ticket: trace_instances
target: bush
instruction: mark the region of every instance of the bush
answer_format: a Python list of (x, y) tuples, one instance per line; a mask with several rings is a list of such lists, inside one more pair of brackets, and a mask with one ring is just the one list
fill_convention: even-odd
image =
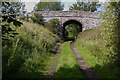
[(120, 24), (119, 25), (120, 21), (120, 14), (119, 10), (117, 13), (116, 10), (117, 12), (119, 5), (120, 7), (120, 2), (116, 3), (118, 2), (113, 2), (109, 4), (106, 12), (104, 14), (103, 12), (102, 18), (103, 16), (102, 22), (103, 20), (102, 24), (103, 28), (102, 26), (102, 33), (104, 46), (102, 47), (107, 47), (107, 48), (104, 52), (105, 55), (106, 53), (106, 57), (107, 59), (106, 60), (111, 63), (113, 63), (113, 66), (116, 65), (114, 66), (119, 65), (120, 67), (120, 55), (119, 57), (120, 52), (119, 49), (120, 49), (119, 45), (120, 41), (119, 38), (120, 40), (120, 34), (119, 36), (120, 32), (120, 26), (119, 28)]
[(60, 35), (59, 28), (59, 19), (52, 19), (46, 23), (45, 26), (46, 28), (52, 32), (57, 35)]
[(36, 13), (33, 14), (35, 15), (31, 17), (31, 18), (34, 23), (41, 24), (43, 25), (43, 19), (41, 15)]
[(9, 39), (11, 40), (10, 43), (3, 46), (3, 52), (2, 50), (3, 56), (3, 78), (23, 77), (39, 77), (41, 73), (42, 74), (45, 69), (50, 58), (50, 53), (52, 49), (58, 40), (57, 36), (53, 34), (46, 29), (39, 25), (36, 25), (32, 23), (27, 22), (23, 22), (23, 26), (16, 30), (16, 31), (20, 34), (13, 39)]
[(65, 29), (67, 34), (66, 35), (67, 38), (76, 38), (80, 32), (80, 26), (76, 24), (70, 24), (66, 26)]

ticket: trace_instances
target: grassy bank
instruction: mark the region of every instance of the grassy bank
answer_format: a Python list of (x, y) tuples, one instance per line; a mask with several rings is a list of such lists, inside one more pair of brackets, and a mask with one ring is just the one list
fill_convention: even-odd
[(102, 40), (101, 33), (101, 29), (99, 28), (95, 28), (97, 29), (93, 29), (85, 31), (79, 34), (78, 38), (75, 43), (75, 45), (83, 57), (90, 66), (94, 68), (96, 72), (101, 76), (99, 77), (106, 78), (115, 78), (119, 77), (117, 75), (118, 69), (115, 67), (111, 67), (112, 64), (108, 64), (105, 60), (106, 56), (105, 53), (102, 52), (104, 51), (108, 48), (106, 47), (101, 46), (103, 45)]
[(56, 69), (56, 73), (55, 77), (58, 78), (83, 78), (83, 76), (79, 69), (79, 66), (77, 62), (75, 57), (74, 56), (74, 55), (71, 50), (70, 47), (70, 42), (66, 42), (62, 44), (61, 47), (62, 48), (61, 51), (62, 49), (60, 56), (58, 64)]
[(54, 46), (58, 40), (58, 37), (50, 32), (46, 29), (43, 26), (28, 22), (23, 22), (23, 25), (21, 27), (17, 28), (16, 29), (19, 34), (14, 38), (12, 38), (10, 39), (10, 43), (7, 43), (7, 44), (3, 46), (3, 52), (2, 50), (3, 56), (3, 78), (7, 77), (9, 78), (13, 77), (30, 78), (38, 78), (44, 73), (46, 69), (50, 64), (49, 64), (52, 58), (51, 51)]

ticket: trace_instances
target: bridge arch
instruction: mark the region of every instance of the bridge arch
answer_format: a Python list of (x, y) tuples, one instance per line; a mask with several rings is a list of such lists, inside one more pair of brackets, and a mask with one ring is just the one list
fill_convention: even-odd
[(74, 40), (72, 39), (67, 39), (66, 33), (66, 29), (65, 29), (67, 25), (72, 24), (77, 24), (79, 27), (79, 32), (82, 32), (83, 27), (82, 23), (76, 20), (72, 19), (69, 20), (63, 23), (63, 31), (62, 35), (64, 40)]

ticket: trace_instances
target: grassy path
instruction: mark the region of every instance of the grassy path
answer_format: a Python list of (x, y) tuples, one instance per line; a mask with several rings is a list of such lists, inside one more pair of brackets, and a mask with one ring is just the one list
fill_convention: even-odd
[(55, 50), (57, 50), (55, 54), (53, 54), (50, 60), (52, 61), (49, 61), (49, 63), (48, 67), (47, 67), (45, 72), (42, 76), (42, 78), (48, 78), (46, 79), (50, 78), (54, 78), (54, 75), (56, 71), (56, 68), (58, 64), (58, 62), (60, 55), (61, 48), (59, 44), (59, 47), (57, 44), (57, 49)]
[(86, 77), (87, 78), (98, 78), (98, 76), (90, 66), (91, 65), (88, 65), (84, 59), (82, 57), (78, 51), (77, 48), (74, 47), (74, 42), (72, 42), (71, 41), (70, 46), (74, 54), (75, 55), (79, 65), (80, 65), (80, 68), (82, 72)]
[(98, 77), (94, 71), (86, 62), (82, 57), (78, 51), (77, 48), (74, 47), (74, 43), (69, 41), (70, 42), (66, 42), (61, 45), (61, 52), (54, 55), (51, 63), (49, 64), (51, 64), (47, 70), (47, 71), (43, 76), (43, 78), (70, 78), (74, 79), (75, 78), (98, 78)]
[(70, 46), (70, 42), (66, 42), (62, 44), (61, 47), (61, 52), (58, 64), (56, 69), (55, 78), (84, 78), (84, 77), (80, 70), (79, 69), (79, 64), (78, 64), (74, 55), (70, 47), (68, 46)]
[(50, 65), (42, 77), (45, 78), (54, 78), (54, 74), (56, 69), (56, 65), (57, 66), (60, 55), (58, 52), (57, 54), (56, 54), (51, 58), (53, 58), (50, 64)]

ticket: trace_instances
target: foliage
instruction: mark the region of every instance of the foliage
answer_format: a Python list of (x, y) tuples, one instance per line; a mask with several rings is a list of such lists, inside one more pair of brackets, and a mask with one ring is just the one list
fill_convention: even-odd
[[(20, 77), (27, 77), (25, 78), (32, 77), (32, 78), (34, 77), (38, 78), (45, 70), (47, 66), (48, 62), (48, 59), (50, 62), (50, 54), (53, 47), (56, 43), (58, 41), (59, 41), (56, 35), (53, 34), (44, 28), (38, 25), (32, 24), (34, 23), (22, 22), (18, 21), (16, 17), (18, 16), (21, 8), (21, 5), (19, 5), (17, 6), (18, 3), (3, 2), (2, 6), (4, 6), (3, 10), (2, 8), (2, 13), (1, 15), (3, 19), (2, 20), (2, 30), (3, 34), (2, 36), (3, 40), (2, 49), (2, 62), (3, 74), (2, 78), (5, 79)], [(17, 26), (21, 26), (23, 23), (23, 26), (19, 28), (17, 28)], [(41, 17), (40, 19), (38, 18), (37, 20), (41, 20)], [(36, 17), (38, 16), (37, 14)]]
[(99, 28), (87, 30), (83, 32), (80, 33), (76, 41), (75, 40), (75, 45), (79, 51), (81, 55), (92, 68), (94, 68), (94, 69), (100, 78), (118, 78), (119, 76), (119, 70), (117, 66), (114, 66), (113, 68), (113, 64), (106, 62), (109, 60), (105, 60), (110, 58), (111, 57), (107, 57), (111, 54), (108, 54), (108, 56), (106, 56), (106, 52), (105, 52), (109, 47), (110, 46), (103, 47), (104, 45), (101, 33), (102, 33), (101, 28), (102, 27), (97, 27)]
[(107, 10), (104, 14), (103, 12), (102, 21), (103, 21), (102, 24), (103, 28), (102, 26), (102, 31), (104, 46), (102, 47), (107, 47), (107, 48), (104, 52), (108, 58), (107, 57), (107, 61), (114, 64), (113, 66), (117, 66), (116, 65), (120, 66), (120, 58), (119, 53), (120, 55), (119, 49), (120, 49), (119, 45), (120, 41), (119, 39), (120, 37), (119, 33), (120, 35), (120, 26), (119, 28), (120, 24), (119, 26), (120, 20), (120, 12), (119, 10), (120, 2), (111, 2), (113, 3), (109, 3), (108, 6)]
[(101, 28), (99, 27), (95, 29), (86, 30), (83, 32), (82, 32), (79, 34), (75, 44), (76, 44), (77, 48), (78, 47), (82, 45), (83, 49), (84, 48), (89, 52), (91, 52), (89, 54), (94, 56), (98, 58), (99, 59), (103, 59), (104, 61), (104, 55), (102, 53), (102, 48), (101, 50), (102, 46), (102, 42), (101, 33)]
[(2, 20), (3, 23), (1, 23), (2, 27), (2, 35), (3, 33), (2, 38), (3, 40), (7, 40), (11, 37), (13, 37), (17, 34), (19, 33), (15, 33), (17, 32), (13, 29), (14, 28), (9, 26), (11, 22), (12, 24), (13, 22), (13, 25), (17, 26), (15, 27), (19, 26), (20, 27), (22, 23), (16, 19), (16, 17), (19, 13), (21, 8), (22, 3), (18, 2), (17, 3), (13, 2), (2, 2), (2, 6), (1, 10), (2, 14), (1, 12)]
[(80, 7), (76, 2), (74, 5), (73, 3), (72, 7), (71, 5), (69, 9), (72, 10), (81, 10)]
[(93, 12), (97, 10), (97, 8), (95, 7), (99, 6), (101, 6), (96, 3), (98, 2), (78, 2), (74, 4), (68, 9), (72, 10), (76, 10), (85, 11), (89, 11)]
[(5, 1), (0, 2), (2, 3), (2, 8), (1, 6), (2, 11), (1, 11), (3, 14), (10, 15), (18, 16), (23, 15), (26, 13), (25, 6), (25, 4), (20, 2), (15, 2)]
[[(48, 67), (48, 63), (50, 60), (50, 54), (52, 49), (58, 40), (57, 36), (53, 34), (46, 29), (40, 26), (41, 25), (36, 25), (32, 23), (27, 22), (23, 22), (23, 26), (22, 26), (16, 31), (20, 34), (13, 39), (10, 40), (11, 44), (3, 46), (3, 50), (2, 53), (4, 53), (3, 56), (3, 76), (4, 80), (6, 77), (7, 79), (10, 78), (18, 77), (19, 78), (37, 78), (41, 76), (46, 69), (47, 65)], [(13, 24), (9, 25), (12, 26), (12, 25)]]
[[(23, 23), (17, 20), (16, 18), (19, 14), (21, 7), (22, 4), (19, 2), (12, 2), (6, 1), (8, 2), (2, 1), (1, 3), (2, 7), (0, 7), (1, 8), (1, 12), (0, 14), (2, 18), (2, 24), (1, 22), (2, 32), (2, 54), (3, 52), (2, 57), (2, 62), (3, 68), (2, 66), (3, 70), (3, 78), (5, 77), (9, 77), (9, 75), (7, 75), (11, 73), (11, 70), (14, 69), (14, 71), (12, 71), (14, 73), (18, 70), (20, 66), (19, 63), (20, 65), (23, 61), (24, 62), (21, 57), (18, 57), (21, 55), (13, 56), (13, 55), (15, 51), (15, 50), (14, 46), (15, 47), (17, 43), (18, 42), (14, 43), (15, 39), (14, 39), (18, 33), (16, 32), (16, 28), (21, 26)], [(11, 60), (12, 57), (14, 59), (10, 62), (8, 61)], [(10, 63), (12, 63), (16, 64), (14, 65)], [(7, 66), (11, 66), (12, 67), (7, 67)], [(8, 74), (6, 74), (7, 72), (8, 72)], [(12, 26), (10, 26), (11, 24)], [(12, 24), (13, 22), (13, 25)], [(15, 57), (17, 58), (14, 58)]]
[(51, 19), (50, 21), (46, 22), (45, 27), (52, 32), (57, 35), (60, 35), (59, 31), (59, 27), (60, 23), (59, 25), (59, 19)]
[[(120, 53), (119, 49), (120, 49), (119, 45), (120, 41), (120, 29), (119, 25), (120, 21), (120, 14), (119, 10), (120, 2), (110, 2), (112, 3), (108, 3), (107, 11), (102, 14), (102, 21), (100, 29), (98, 28), (94, 30), (90, 30), (86, 31), (79, 35), (79, 37), (76, 42), (76, 45), (79, 50), (91, 66), (93, 66), (98, 73), (99, 73), (101, 77), (118, 78), (120, 74), (119, 75), (120, 57)], [(97, 62), (94, 62), (95, 61)], [(108, 72), (110, 73), (107, 73)]]
[(45, 10), (49, 11), (62, 10), (63, 10), (64, 5), (58, 0), (55, 1), (57, 2), (48, 2), (50, 1), (44, 2), (40, 2), (35, 6), (34, 11), (47, 11)]
[(77, 36), (80, 32), (80, 26), (76, 24), (70, 24), (65, 27), (66, 33), (69, 33), (65, 35), (69, 38), (76, 38)]
[(37, 14), (39, 13), (34, 13), (34, 17), (33, 15), (31, 18), (34, 23), (41, 24), (43, 25), (44, 24), (43, 21), (42, 15)]
[[(3, 16), (4, 19), (2, 20), (4, 23), (2, 23), (2, 33), (3, 35), (2, 35), (2, 38), (3, 40), (9, 40), (10, 37), (14, 37), (15, 35), (19, 33), (16, 33), (15, 29), (13, 29), (13, 27), (10, 27), (10, 23), (12, 23), (12, 21), (15, 26), (19, 26), (20, 27), (22, 23), (20, 21), (17, 21), (16, 19), (13, 19), (11, 16)], [(5, 20), (5, 23), (4, 20)], [(8, 21), (6, 22), (6, 21)], [(8, 23), (7, 23), (8, 22)]]

